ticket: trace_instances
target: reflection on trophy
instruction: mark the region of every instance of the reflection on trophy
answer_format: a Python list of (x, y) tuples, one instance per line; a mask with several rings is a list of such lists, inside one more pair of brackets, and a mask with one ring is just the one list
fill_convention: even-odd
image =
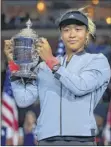
[(37, 65), (39, 61), (39, 57), (37, 53), (36, 51), (35, 53), (35, 47), (38, 40), (38, 36), (36, 32), (35, 31), (31, 29), (32, 24), (30, 20), (30, 18), (26, 24), (27, 28), (21, 30), (18, 34), (13, 37), (12, 36), (13, 48), (13, 56), (14, 62), (18, 64), (20, 66), (20, 70), (15, 73), (13, 73), (14, 76), (23, 77), (32, 78), (36, 78), (36, 74), (32, 71), (30, 70), (32, 69)]

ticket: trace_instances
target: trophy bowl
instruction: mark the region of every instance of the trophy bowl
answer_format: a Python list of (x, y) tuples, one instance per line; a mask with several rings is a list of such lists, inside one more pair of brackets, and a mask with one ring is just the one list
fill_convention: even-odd
[(20, 69), (21, 70), (14, 72), (16, 73), (12, 73), (14, 77), (15, 76), (29, 78), (36, 78), (37, 74), (32, 69), (37, 66), (39, 61), (39, 57), (36, 51), (35, 50), (36, 44), (38, 40), (38, 35), (35, 31), (31, 29), (32, 24), (30, 20), (28, 20), (28, 22), (26, 24), (27, 28), (21, 30), (18, 34), (13, 37), (12, 36), (13, 52), (13, 59), (15, 63), (19, 65)]

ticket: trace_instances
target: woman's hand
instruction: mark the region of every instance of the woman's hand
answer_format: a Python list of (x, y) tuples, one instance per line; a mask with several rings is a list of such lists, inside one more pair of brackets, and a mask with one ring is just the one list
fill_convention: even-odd
[(10, 40), (5, 40), (4, 43), (5, 41), (4, 46), (4, 52), (8, 60), (9, 61), (13, 60), (13, 52), (12, 41)]
[(36, 45), (36, 51), (37, 51), (39, 56), (40, 56), (42, 60), (46, 61), (50, 59), (52, 56), (53, 58), (51, 47), (48, 42), (47, 39), (43, 38), (40, 38)]

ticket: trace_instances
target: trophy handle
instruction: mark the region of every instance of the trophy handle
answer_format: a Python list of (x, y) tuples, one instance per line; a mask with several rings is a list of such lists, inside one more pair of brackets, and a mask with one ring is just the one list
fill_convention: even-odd
[(31, 48), (33, 48), (32, 52), (33, 60), (36, 61), (39, 59), (39, 56), (36, 50), (35, 50), (37, 42), (38, 42), (38, 39), (36, 39), (35, 41), (34, 39), (33, 47)]
[(14, 61), (14, 37), (13, 37), (10, 39), (12, 43), (12, 49), (13, 59)]
[(13, 45), (14, 45), (14, 41), (13, 40), (14, 38), (13, 37), (10, 39)]

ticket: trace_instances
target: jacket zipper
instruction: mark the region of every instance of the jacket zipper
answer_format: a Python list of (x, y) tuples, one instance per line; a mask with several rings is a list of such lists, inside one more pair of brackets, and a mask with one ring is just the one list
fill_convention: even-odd
[(60, 92), (60, 135), (62, 135), (62, 83), (61, 85), (60, 89), (61, 87)]
[[(62, 83), (59, 84), (61, 84), (60, 87), (60, 134), (62, 137)], [(65, 57), (62, 64), (63, 67), (65, 61)]]
[(90, 105), (89, 112), (89, 116), (91, 112), (91, 105), (92, 99), (92, 95), (91, 93)]

